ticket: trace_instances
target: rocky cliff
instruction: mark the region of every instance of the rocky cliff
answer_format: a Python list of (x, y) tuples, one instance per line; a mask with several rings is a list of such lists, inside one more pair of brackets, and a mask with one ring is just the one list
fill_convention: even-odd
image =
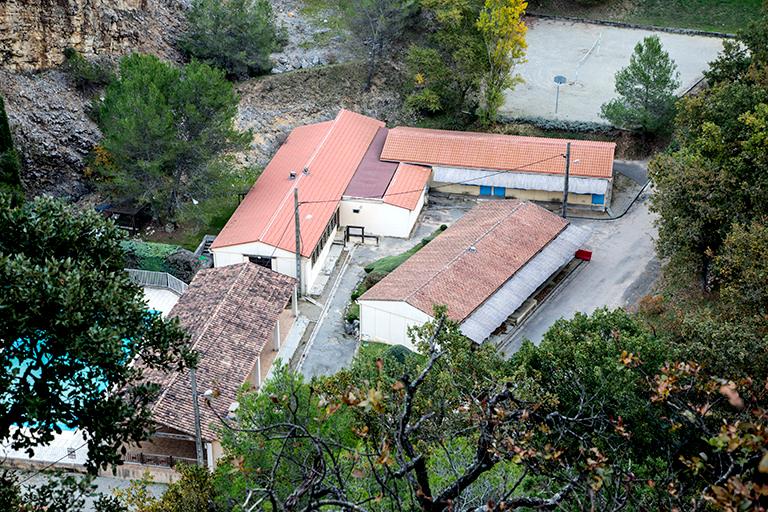
[(23, 166), (22, 181), (28, 195), (46, 194), (77, 199), (87, 192), (87, 186), (83, 174), (86, 158), (101, 136), (99, 129), (87, 114), (91, 101), (70, 84), (67, 76), (62, 71), (50, 70), (34, 73), (16, 73), (0, 70), (0, 93), (6, 98), (6, 107), (14, 143), (21, 156)]
[(151, 53), (173, 59), (177, 56), (172, 44), (183, 26), (182, 0), (0, 0), (0, 68), (13, 71), (29, 71), (49, 68), (64, 62), (63, 50), (67, 47), (73, 47), (85, 55), (119, 55), (133, 51)]
[(173, 43), (185, 28), (184, 10), (187, 0), (0, 0), (0, 95), (4, 96), (13, 136), (23, 162), (22, 181), (29, 196), (44, 193), (76, 199), (88, 192), (88, 185), (83, 173), (87, 157), (102, 135), (88, 114), (92, 99), (76, 89), (66, 75), (56, 67), (64, 61), (64, 48), (73, 47), (88, 58), (114, 60), (121, 55), (135, 51), (154, 54), (169, 60), (178, 60), (180, 56)]

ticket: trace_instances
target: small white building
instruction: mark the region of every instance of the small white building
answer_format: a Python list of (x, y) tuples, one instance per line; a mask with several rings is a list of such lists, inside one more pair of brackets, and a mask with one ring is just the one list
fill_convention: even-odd
[(324, 268), (333, 243), (342, 230), (350, 235), (409, 237), (426, 198), (431, 169), (420, 166), (383, 162), (379, 158), (387, 133), (383, 122), (342, 109), (335, 120), (300, 127), (293, 130), (211, 246), (216, 268), (250, 261), (287, 275), (297, 277), (296, 241), (297, 237), (295, 200), (298, 196), (298, 219), (301, 293), (307, 293)]
[(589, 235), (587, 230), (571, 225), (564, 219), (533, 203), (513, 200), (483, 202), (474, 208), (360, 297), (360, 336), (364, 340), (398, 344), (415, 349), (408, 335), (408, 328), (421, 325), (432, 319), (434, 305), (446, 305), (448, 317), (459, 323), (462, 332), (477, 343), (481, 343), (554, 275), (572, 260)]

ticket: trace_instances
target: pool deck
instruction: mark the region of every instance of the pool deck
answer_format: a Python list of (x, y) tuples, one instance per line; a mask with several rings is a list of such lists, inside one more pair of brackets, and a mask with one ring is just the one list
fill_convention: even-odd
[(54, 439), (47, 445), (34, 447), (34, 455), (30, 457), (25, 450), (14, 450), (10, 448), (9, 443), (0, 445), (0, 460), (4, 460), (4, 465), (24, 467), (36, 466), (42, 463), (48, 464), (55, 463), (59, 466), (66, 466), (73, 467), (84, 466), (87, 460), (87, 450), (86, 441), (79, 429), (72, 431), (64, 431), (60, 434), (54, 434)]

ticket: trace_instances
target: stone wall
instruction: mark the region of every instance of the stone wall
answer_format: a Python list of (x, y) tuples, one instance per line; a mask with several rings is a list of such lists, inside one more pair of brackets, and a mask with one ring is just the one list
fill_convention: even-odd
[(74, 47), (86, 56), (97, 55), (120, 55), (134, 51), (152, 53), (171, 59), (179, 58), (172, 46), (175, 38), (183, 27), (182, 5), (179, 0), (0, 0), (0, 68), (18, 72), (51, 68), (63, 62), (63, 52), (66, 47)]

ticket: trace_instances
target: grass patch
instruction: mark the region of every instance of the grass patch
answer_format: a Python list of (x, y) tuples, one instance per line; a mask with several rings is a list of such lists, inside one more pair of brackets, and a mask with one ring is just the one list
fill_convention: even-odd
[(360, 345), (357, 356), (360, 360), (374, 360), (378, 358), (383, 358), (388, 351), (392, 348), (392, 345), (378, 342), (369, 342), (363, 341)]
[(178, 245), (171, 244), (147, 242), (136, 240), (126, 240), (120, 243), (126, 254), (127, 260), (126, 265), (130, 268), (159, 272), (168, 272), (165, 263), (167, 257), (181, 249)]
[(746, 26), (749, 21), (756, 19), (760, 16), (762, 0), (639, 0), (632, 2), (621, 0), (608, 0), (599, 5), (591, 7), (581, 6), (570, 0), (535, 0), (530, 2), (529, 11), (544, 14), (581, 17), (668, 27), (732, 33)]
[(381, 258), (364, 267), (366, 273), (365, 277), (352, 292), (351, 297), (351, 301), (346, 310), (345, 319), (350, 322), (355, 320), (359, 320), (360, 309), (357, 300), (360, 296), (422, 248), (448, 227), (443, 225), (410, 249), (402, 253)]
[(305, 0), (301, 9), (301, 14), (310, 20), (314, 26), (323, 28), (312, 34), (311, 38), (299, 44), (299, 46), (304, 49), (329, 46), (335, 37), (340, 37), (345, 41), (348, 33), (348, 27), (345, 14), (341, 8), (341, 4), (335, 0)]
[(749, 21), (756, 19), (760, 16), (762, 0), (645, 0), (639, 4), (637, 11), (629, 16), (629, 21), (644, 24), (671, 27), (693, 28), (703, 30), (721, 32), (734, 32), (746, 26)]
[(440, 228), (427, 237), (423, 239), (416, 245), (407, 251), (397, 255), (386, 256), (364, 267), (365, 273), (379, 273), (388, 274), (427, 244), (448, 227), (443, 224)]

